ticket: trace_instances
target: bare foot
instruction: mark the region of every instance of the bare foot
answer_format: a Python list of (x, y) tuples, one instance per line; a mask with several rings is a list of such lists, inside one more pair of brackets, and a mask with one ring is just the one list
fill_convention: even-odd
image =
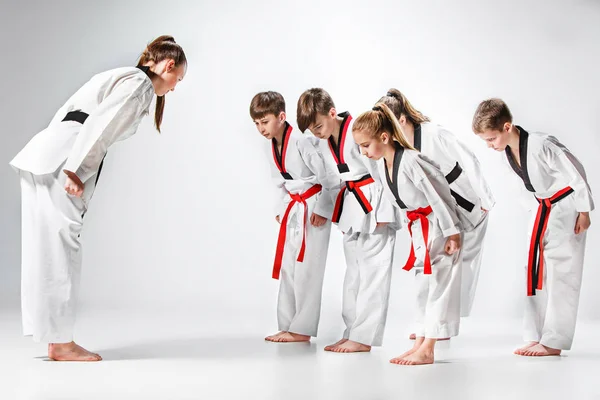
[(341, 339), (337, 342), (333, 344), (329, 345), (324, 348), (325, 351), (333, 351), (334, 348), (342, 344), (343, 344), (349, 340), (347, 339), (343, 339), (345, 338)]
[(402, 359), (394, 359), (390, 361), (396, 364), (403, 365), (419, 365), (434, 364), (434, 353), (431, 351), (422, 347), (418, 349), (418, 350)]
[(390, 360), (391, 363), (400, 364), (400, 361), (404, 359), (406, 357), (412, 354), (418, 350), (420, 346), (419, 345), (415, 345), (413, 348), (399, 356)]
[(528, 356), (540, 357), (543, 356), (560, 356), (562, 350), (548, 347), (538, 343), (526, 350), (519, 355)]
[(531, 342), (527, 344), (526, 345), (519, 348), (514, 351), (514, 354), (520, 355), (524, 355), (523, 353), (530, 348), (538, 344), (540, 342)]
[(272, 342), (277, 341), (276, 339), (280, 336), (288, 332), (284, 331), (281, 331), (277, 333), (278, 334), (268, 336), (264, 339), (267, 341), (271, 341)]
[(81, 361), (90, 362), (101, 361), (102, 359), (98, 354), (90, 352), (82, 347), (72, 342), (68, 343), (50, 343), (48, 346), (48, 356), (51, 360), (58, 361)]
[(301, 342), (306, 342), (310, 341), (310, 336), (293, 333), (289, 332), (285, 332), (275, 338), (274, 342), (282, 343)]
[(347, 353), (366, 352), (370, 352), (371, 346), (349, 340), (348, 340), (343, 343), (333, 348), (331, 351), (339, 353)]

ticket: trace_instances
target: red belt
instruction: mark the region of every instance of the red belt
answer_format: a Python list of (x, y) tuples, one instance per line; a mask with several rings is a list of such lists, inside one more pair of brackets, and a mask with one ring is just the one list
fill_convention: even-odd
[(574, 190), (570, 187), (566, 187), (549, 198), (543, 199), (536, 198), (539, 203), (538, 211), (531, 238), (528, 263), (527, 282), (527, 296), (535, 296), (536, 290), (542, 290), (544, 261), (543, 256), (544, 248), (543, 241), (549, 218), (552, 205), (570, 195)]
[(287, 223), (288, 217), (291, 210), (296, 203), (302, 203), (304, 207), (303, 236), (301, 247), (297, 261), (299, 262), (303, 262), (305, 250), (306, 230), (307, 213), (308, 211), (306, 200), (313, 196), (321, 191), (322, 187), (320, 184), (316, 184), (302, 194), (295, 194), (289, 193), (291, 200), (280, 223), (280, 229), (278, 238), (276, 254), (273, 269), (273, 273), (272, 275), (273, 279), (279, 279), (286, 237)]
[(411, 249), (409, 257), (403, 269), (409, 271), (413, 268), (416, 260), (414, 249), (414, 245), (412, 242), (412, 224), (416, 221), (420, 219), (425, 247), (424, 274), (431, 274), (431, 265), (428, 244), (429, 222), (427, 217), (432, 211), (431, 205), (425, 208), (421, 208), (411, 211), (407, 211), (407, 216), (409, 220), (408, 229), (411, 236)]
[(370, 183), (374, 183), (374, 179), (368, 174), (355, 181), (347, 181), (345, 186), (342, 187), (337, 197), (331, 222), (338, 223), (343, 209), (344, 198), (345, 190), (347, 189), (354, 194), (357, 200), (361, 206), (365, 214), (367, 214), (373, 210), (371, 205), (360, 188)]

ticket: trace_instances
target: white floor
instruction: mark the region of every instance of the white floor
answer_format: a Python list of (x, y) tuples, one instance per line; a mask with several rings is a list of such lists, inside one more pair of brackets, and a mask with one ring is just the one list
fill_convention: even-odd
[(388, 326), (384, 346), (368, 354), (331, 354), (323, 351), (323, 346), (337, 339), (337, 332), (327, 332), (310, 344), (276, 344), (263, 342), (263, 336), (273, 330), (268, 318), (258, 323), (247, 321), (220, 321), (218, 332), (204, 324), (200, 316), (173, 312), (154, 315), (119, 311), (109, 312), (87, 311), (79, 320), (77, 337), (83, 345), (100, 353), (105, 359), (99, 363), (59, 363), (45, 359), (45, 346), (20, 335), (20, 318), (17, 310), (0, 312), (0, 400), (25, 399), (297, 399), (445, 399), (600, 399), (600, 345), (598, 339), (600, 323), (579, 323), (574, 349), (561, 357), (533, 359), (512, 355), (512, 350), (520, 343), (518, 320), (499, 323), (469, 319), (463, 323), (461, 337), (438, 345), (437, 360), (434, 366), (408, 367), (389, 364), (388, 360), (410, 347), (404, 326)]

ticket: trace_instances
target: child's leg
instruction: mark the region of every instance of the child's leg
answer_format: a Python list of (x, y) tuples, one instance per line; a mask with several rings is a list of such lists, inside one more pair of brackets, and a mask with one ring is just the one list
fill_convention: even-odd
[[(416, 332), (417, 338), (412, 349), (400, 356), (391, 360), (392, 364), (413, 365), (431, 364), (434, 360), (434, 348), (437, 340), (458, 335), (460, 322), (460, 308), (461, 270), (462, 262), (460, 252), (451, 256), (447, 255), (444, 250), (446, 238), (439, 237), (430, 241), (429, 249), (432, 266), (432, 275), (424, 275), (421, 270), (416, 272), (415, 279), (417, 286), (417, 328)], [(413, 228), (413, 241), (423, 240), (420, 234), (420, 225), (418, 230)], [(422, 263), (422, 256), (416, 251), (418, 258), (418, 264)]]
[(429, 296), (427, 302), (425, 318), (425, 337), (439, 339), (457, 336), (459, 332), (460, 317), (462, 263), (462, 255), (461, 251), (451, 255), (446, 254), (445, 250), (446, 238), (439, 237), (430, 242), (430, 253), (432, 268), (432, 273), (429, 280)]
[(544, 252), (545, 258), (545, 266), (547, 273), (547, 288), (548, 302), (546, 316), (540, 344), (551, 348), (567, 350), (571, 349), (575, 329), (580, 293), (586, 238), (586, 231), (577, 235), (573, 234), (556, 240), (556, 246), (551, 246), (550, 240)]
[(279, 280), (279, 287), (277, 307), (277, 316), (279, 333), (264, 338), (269, 341), (278, 341), (277, 338), (287, 332), (296, 312), (295, 280), (296, 268), (296, 260), (300, 246), (299, 242), (301, 239), (299, 232), (297, 213), (294, 213), (289, 216), (286, 229), (286, 238)]
[[(536, 291), (536, 296), (527, 297), (526, 304), (527, 316), (536, 323), (539, 328), (539, 343), (517, 354), (532, 356), (560, 355), (561, 350), (567, 350), (571, 348), (575, 328), (581, 283), (586, 237), (586, 232), (577, 235), (573, 232), (578, 213), (575, 211), (572, 198), (567, 198), (553, 206), (544, 240), (544, 262), (543, 289)], [(544, 301), (544, 314), (535, 315), (532, 311), (536, 309), (533, 305)]]
[(296, 312), (287, 330), (292, 333), (309, 336), (317, 336), (318, 327), (320, 316), (323, 282), (328, 250), (331, 227), (331, 222), (327, 221), (324, 226), (316, 227), (309, 223), (307, 224), (306, 247), (304, 261), (301, 263), (297, 262), (295, 266), (295, 272), (294, 287), (296, 303), (295, 306)]
[(396, 232), (387, 226), (380, 226), (371, 234), (360, 233), (358, 238), (356, 259), (359, 265), (358, 284), (356, 299), (355, 313), (356, 317), (349, 330), (348, 341), (341, 346), (357, 348), (351, 342), (360, 344), (367, 347), (381, 345), (385, 328), (389, 298), (389, 294), (391, 279), (391, 267), (393, 260), (393, 256)]
[(343, 318), (346, 328), (343, 334), (343, 339), (348, 339), (350, 334), (351, 329), (355, 322), (357, 313), (356, 306), (358, 293), (360, 284), (359, 265), (360, 249), (358, 243), (359, 233), (353, 233), (350, 234), (346, 233), (343, 240), (344, 246), (344, 251), (346, 262), (346, 271), (343, 286), (343, 299), (342, 312)]
[(463, 259), (462, 264), (461, 303), (461, 317), (467, 317), (470, 315), (476, 290), (480, 269), (483, 252), (485, 237), (489, 218), (486, 212), (482, 219), (476, 227), (472, 230), (463, 234), (464, 242), (462, 248), (462, 255)]

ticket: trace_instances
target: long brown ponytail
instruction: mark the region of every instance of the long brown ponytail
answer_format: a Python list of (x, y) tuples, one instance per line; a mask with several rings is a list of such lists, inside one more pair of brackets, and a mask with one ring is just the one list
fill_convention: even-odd
[(391, 134), (394, 140), (398, 142), (404, 148), (415, 150), (415, 149), (408, 141), (401, 130), (400, 124), (391, 109), (385, 104), (385, 103), (381, 102), (375, 105), (372, 110), (362, 113), (355, 121), (353, 125), (353, 131), (365, 131), (370, 133), (371, 137), (375, 137), (385, 132)]
[(416, 110), (404, 95), (397, 89), (393, 88), (388, 90), (387, 94), (380, 99), (378, 103), (385, 103), (391, 110), (398, 120), (404, 114), (407, 119), (413, 124), (415, 125), (431, 121), (428, 117), (424, 116), (420, 111)]
[[(167, 35), (162, 35), (150, 42), (141, 55), (136, 66), (140, 67), (150, 62), (158, 63), (166, 59), (173, 59), (176, 67), (188, 63), (183, 49), (175, 41), (174, 37)], [(165, 102), (164, 96), (157, 96), (155, 115), (155, 123), (156, 129), (160, 132)]]

